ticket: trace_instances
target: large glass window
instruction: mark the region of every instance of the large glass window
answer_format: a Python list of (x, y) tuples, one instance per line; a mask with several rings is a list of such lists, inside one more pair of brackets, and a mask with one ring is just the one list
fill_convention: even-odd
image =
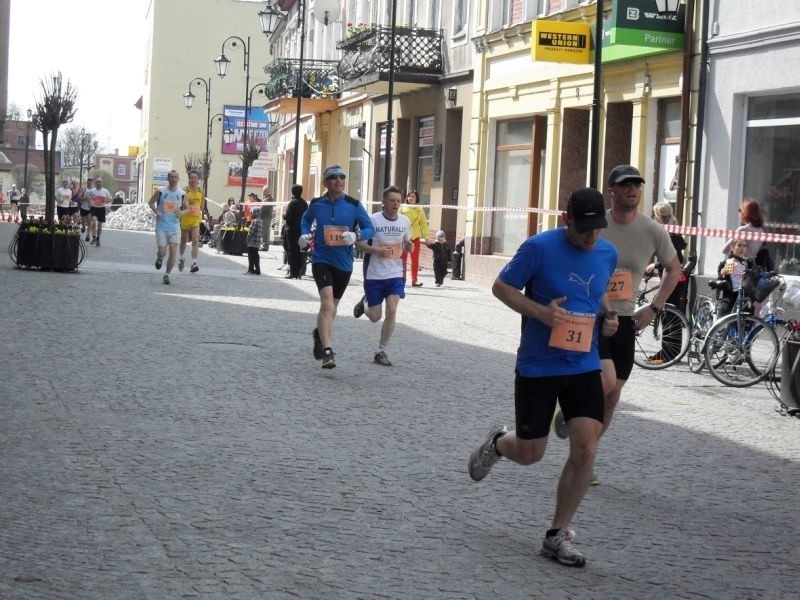
[(453, 7), (453, 37), (465, 36), (466, 32), (469, 3), (468, 0), (455, 0)]
[(358, 199), (363, 199), (363, 153), (365, 146), (364, 140), (358, 136), (357, 130), (355, 133), (351, 133), (347, 185), (347, 194)]
[[(773, 231), (797, 233), (800, 222), (800, 94), (785, 94), (783, 95), (750, 98), (748, 102), (743, 190), (744, 197), (753, 198), (759, 202)], [(800, 274), (800, 251), (795, 244), (769, 244), (770, 251), (779, 271), (791, 274)]]
[(512, 209), (529, 206), (533, 144), (533, 119), (498, 122), (497, 127), (497, 139), (495, 163), (495, 174), (494, 207), (512, 210), (499, 210), (493, 213), (492, 230), (492, 248), (494, 253), (513, 254), (528, 236), (528, 211)]
[(418, 191), (418, 203), (429, 205), (433, 179), (433, 156), (435, 135), (434, 120), (433, 116), (419, 118), (418, 145), (418, 159), (416, 188)]

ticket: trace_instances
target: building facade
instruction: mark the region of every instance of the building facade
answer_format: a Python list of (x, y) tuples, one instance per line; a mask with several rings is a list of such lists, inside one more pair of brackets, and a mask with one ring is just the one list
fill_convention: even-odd
[(94, 168), (103, 170), (112, 175), (114, 182), (114, 190), (124, 193), (124, 199), (128, 202), (134, 203), (138, 202), (138, 167), (136, 156), (125, 156), (118, 153), (114, 154), (104, 154), (96, 153), (94, 156)]

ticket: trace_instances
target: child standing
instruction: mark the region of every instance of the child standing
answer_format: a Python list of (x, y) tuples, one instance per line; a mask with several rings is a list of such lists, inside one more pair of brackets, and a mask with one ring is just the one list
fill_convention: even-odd
[(433, 251), (433, 267), (436, 287), (441, 287), (447, 274), (449, 263), (451, 259), (451, 251), (449, 246), (446, 241), (445, 233), (441, 230), (436, 232), (436, 241), (432, 243), (425, 243)]
[(729, 314), (733, 308), (741, 288), (745, 273), (753, 267), (753, 261), (745, 257), (748, 247), (748, 242), (744, 240), (734, 239), (730, 247), (730, 254), (728, 258), (720, 263), (718, 267), (719, 277), (730, 282), (730, 291), (723, 289), (718, 309), (718, 317)]
[(248, 255), (248, 270), (245, 274), (261, 275), (260, 266), (260, 258), (259, 251), (262, 241), (262, 222), (260, 218), (260, 208), (252, 208), (251, 213), (252, 220), (249, 225), (249, 231), (246, 240)]

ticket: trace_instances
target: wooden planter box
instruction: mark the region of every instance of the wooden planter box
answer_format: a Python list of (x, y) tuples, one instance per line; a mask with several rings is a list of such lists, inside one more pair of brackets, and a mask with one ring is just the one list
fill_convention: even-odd
[(12, 259), (19, 268), (38, 268), (43, 270), (72, 271), (76, 270), (85, 257), (85, 253), (79, 233), (74, 230), (52, 229), (42, 226), (23, 225), (16, 232), (13, 245)]
[(223, 253), (233, 255), (241, 255), (247, 251), (246, 240), (249, 230), (247, 229), (241, 229), (237, 230), (232, 228), (222, 228), (220, 246)]

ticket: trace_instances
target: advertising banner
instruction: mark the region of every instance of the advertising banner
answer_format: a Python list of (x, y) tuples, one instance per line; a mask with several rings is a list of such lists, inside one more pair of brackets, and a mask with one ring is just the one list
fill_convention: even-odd
[(684, 43), (685, 5), (681, 4), (678, 14), (674, 16), (660, 15), (655, 8), (655, 3), (650, 0), (613, 0), (611, 17), (604, 22), (603, 41), (603, 63), (663, 53), (683, 49)]
[(168, 182), (167, 176), (169, 171), (173, 169), (173, 162), (171, 158), (153, 158), (153, 173), (152, 177), (154, 185), (166, 185)]
[(531, 51), (531, 57), (533, 61), (563, 62), (578, 64), (588, 64), (590, 60), (591, 27), (587, 24), (571, 22), (550, 21), (538, 18), (534, 23)]
[[(268, 184), (268, 176), (269, 168), (273, 162), (267, 153), (262, 153), (253, 163), (248, 170), (246, 187), (262, 187)], [(229, 161), (228, 166), (227, 186), (241, 187), (242, 177), (242, 165), (241, 161)]]
[[(233, 131), (233, 142), (226, 143), (223, 135), (222, 148), (222, 154), (238, 154), (242, 152), (244, 144), (245, 106), (224, 105), (223, 114), (223, 131)], [(268, 116), (261, 107), (252, 107), (248, 113), (247, 126), (248, 138), (261, 148), (265, 147), (270, 128)]]

